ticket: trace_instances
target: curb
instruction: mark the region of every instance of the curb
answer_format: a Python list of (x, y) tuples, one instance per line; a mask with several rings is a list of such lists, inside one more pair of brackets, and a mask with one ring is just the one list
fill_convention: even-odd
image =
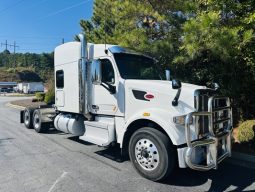
[(250, 155), (242, 153), (236, 152), (232, 152), (232, 156), (233, 158), (241, 160), (246, 161), (253, 163), (255, 163), (255, 156), (254, 155)]
[(14, 105), (10, 103), (7, 103), (6, 106), (12, 108), (19, 109), (20, 110), (24, 110), (25, 108), (25, 107), (17, 105)]
[(232, 152), (232, 154), (231, 158), (228, 159), (227, 162), (234, 165), (237, 165), (251, 169), (254, 169), (255, 171), (255, 156), (242, 153), (236, 152)]

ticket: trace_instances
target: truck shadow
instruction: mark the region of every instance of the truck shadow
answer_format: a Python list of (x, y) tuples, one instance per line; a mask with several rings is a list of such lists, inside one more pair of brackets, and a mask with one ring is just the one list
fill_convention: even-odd
[(90, 146), (94, 145), (96, 145), (79, 139), (79, 136), (70, 136), (72, 137), (68, 137), (68, 139), (78, 143), (83, 144), (88, 146), (92, 145)]
[[(230, 163), (224, 163), (219, 166), (218, 170), (213, 170), (206, 172), (202, 172), (196, 171), (189, 169), (177, 169), (177, 171), (167, 179), (168, 180), (162, 183), (175, 186), (186, 186), (184, 187), (193, 186), (198, 186), (204, 184), (208, 182), (208, 180), (211, 181), (210, 187), (207, 192), (219, 192), (224, 191), (228, 189), (228, 191), (244, 191), (248, 187), (254, 183), (255, 184), (255, 170), (239, 166), (228, 164)], [(255, 191), (255, 185), (253, 190)], [(227, 188), (231, 188), (230, 190)]]
[[(231, 164), (227, 162), (223, 162), (223, 163), (219, 165), (218, 170), (213, 170), (204, 172), (196, 171), (189, 169), (184, 169), (176, 168), (172, 175), (160, 184), (167, 185), (185, 187), (193, 187), (203, 185), (208, 183), (210, 185), (207, 191), (210, 192), (219, 192), (228, 190), (229, 191), (244, 191), (245, 189), (253, 184), (253, 189), (249, 189), (249, 191), (255, 191), (255, 169), (251, 169)], [(125, 158), (124, 160), (121, 156), (120, 148), (117, 145), (116, 147), (104, 148), (100, 147), (98, 151), (95, 151), (96, 154), (109, 159), (116, 162), (121, 163), (130, 159)], [(67, 139), (89, 146), (95, 145), (94, 144), (81, 140), (80, 141), (78, 136), (72, 136)], [(55, 133), (63, 133), (56, 130), (52, 130), (52, 134)], [(8, 140), (13, 138), (2, 139), (4, 140)], [(0, 138), (0, 144), (2, 142)]]
[(54, 128), (49, 128), (51, 129), (47, 130), (47, 132), (42, 133), (45, 134), (55, 134), (62, 135), (66, 135), (69, 133), (65, 133), (58, 130)]
[[(228, 190), (229, 191), (244, 191), (245, 189), (253, 184), (253, 189), (250, 191), (255, 191), (255, 170), (231, 164), (227, 162), (223, 162), (223, 163), (219, 165), (218, 170), (212, 170), (204, 172), (199, 171), (195, 171), (188, 168), (184, 169), (176, 168), (172, 175), (167, 178), (165, 182), (160, 182), (165, 185), (177, 186), (186, 187), (193, 187), (203, 185), (208, 183), (210, 185), (207, 191), (210, 192), (219, 192)], [(99, 155), (112, 160), (116, 162), (121, 163), (129, 159), (122, 159), (119, 147), (112, 147), (110, 148), (105, 148), (101, 150), (94, 152)]]
[(119, 163), (121, 163), (125, 160), (121, 157), (121, 151), (119, 147), (111, 147), (109, 148), (103, 148), (103, 150), (100, 150), (95, 152), (96, 154), (109, 159)]

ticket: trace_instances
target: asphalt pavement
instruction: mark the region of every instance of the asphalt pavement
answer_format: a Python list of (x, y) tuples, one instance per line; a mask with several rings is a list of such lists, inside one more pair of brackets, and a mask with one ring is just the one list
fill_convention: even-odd
[(62, 133), (52, 129), (48, 133), (40, 134), (31, 129), (26, 129), (23, 125), (19, 123), (19, 110), (7, 107), (6, 104), (12, 100), (23, 99), (23, 98), (8, 97), (0, 96), (0, 192), (53, 192), (57, 191), (76, 192), (85, 192), (89, 191), (98, 192), (146, 191), (151, 192), (167, 192), (178, 191), (182, 192), (199, 191), (209, 191), (213, 192), (230, 191), (255, 191), (255, 170), (234, 165), (223, 162), (217, 170), (213, 170), (206, 172), (200, 172), (187, 169), (177, 169), (173, 175), (166, 181), (162, 183), (158, 183), (147, 180), (138, 175), (132, 166), (131, 162), (127, 161), (123, 162), (119, 161), (120, 154), (118, 149), (107, 149), (85, 142), (83, 142), (69, 134)]

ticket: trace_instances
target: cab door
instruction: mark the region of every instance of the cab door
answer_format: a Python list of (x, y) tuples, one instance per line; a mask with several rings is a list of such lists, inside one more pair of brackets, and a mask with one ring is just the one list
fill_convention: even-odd
[(115, 114), (118, 109), (116, 93), (112, 93), (108, 90), (111, 86), (111, 88), (116, 88), (117, 83), (116, 80), (116, 73), (114, 70), (114, 68), (110, 58), (102, 58), (104, 59), (100, 59), (100, 61), (102, 65), (102, 83), (101, 85), (97, 84), (93, 84), (92, 87), (92, 110), (94, 114), (112, 115), (116, 115)]

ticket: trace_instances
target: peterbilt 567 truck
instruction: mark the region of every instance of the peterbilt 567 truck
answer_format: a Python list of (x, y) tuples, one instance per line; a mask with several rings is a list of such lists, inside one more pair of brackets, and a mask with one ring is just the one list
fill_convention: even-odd
[(55, 104), (51, 106), (41, 106), (37, 108), (27, 108), (21, 112), (21, 122), (28, 128), (34, 128), (36, 132), (43, 132), (54, 126), (58, 130), (78, 136), (82, 140), (101, 146), (108, 147), (115, 145), (119, 145), (123, 157), (128, 156), (137, 172), (145, 178), (156, 181), (166, 178), (174, 170), (175, 164), (182, 168), (189, 168), (203, 171), (217, 168), (218, 164), (227, 157), (231, 156), (232, 113), (229, 98), (217, 95), (217, 90), (191, 84), (183, 83), (175, 79), (170, 78), (170, 72), (166, 70), (166, 74), (161, 75), (153, 58), (115, 45), (107, 45), (87, 43), (85, 35), (79, 35), (80, 42), (71, 42), (58, 46), (55, 50)]

